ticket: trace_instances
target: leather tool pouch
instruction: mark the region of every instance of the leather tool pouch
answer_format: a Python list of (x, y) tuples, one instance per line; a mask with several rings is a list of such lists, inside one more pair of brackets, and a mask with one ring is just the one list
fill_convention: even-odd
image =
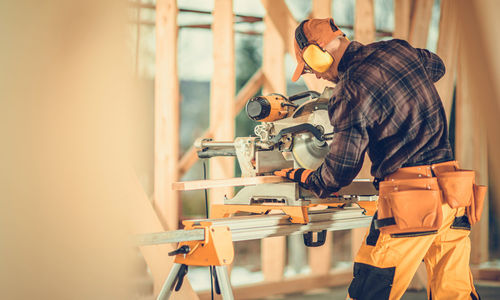
[(473, 193), (472, 198), (471, 205), (466, 208), (466, 213), (469, 219), (470, 224), (473, 225), (479, 221), (481, 217), (484, 204), (484, 200), (487, 190), (487, 186), (481, 185), (475, 185), (474, 183), (473, 188)]
[(431, 168), (437, 177), (440, 187), (443, 191), (445, 201), (446, 201), (451, 208), (466, 207), (466, 213), (469, 219), (470, 224), (473, 225), (479, 221), (481, 217), (484, 204), (484, 200), (487, 190), (487, 186), (479, 185), (475, 185), (475, 172), (473, 171), (459, 169), (457, 161), (452, 161), (433, 165), (432, 164)]
[(441, 225), (442, 221), (442, 198), (436, 178), (429, 178), (409, 179), (385, 181), (380, 183), (380, 189), (378, 215), (378, 219), (374, 221), (376, 226), (381, 232), (391, 234), (401, 234), (418, 235), (427, 233), (437, 231)]

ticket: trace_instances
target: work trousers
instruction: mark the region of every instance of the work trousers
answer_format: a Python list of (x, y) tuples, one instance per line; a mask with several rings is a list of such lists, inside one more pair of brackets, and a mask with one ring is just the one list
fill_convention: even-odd
[(459, 300), (480, 299), (474, 287), (469, 262), (471, 245), (469, 236), (470, 230), (470, 223), (464, 214), (465, 208), (452, 209), (448, 204), (442, 204), (443, 222), (437, 233), (429, 234), (396, 237), (390, 234), (384, 234), (374, 227), (374, 221), (367, 233), (354, 261), (354, 277), (348, 289), (348, 299), (369, 300), (400, 299), (407, 288), (421, 262), (425, 261), (428, 277), (427, 289), (428, 299), (439, 300)]

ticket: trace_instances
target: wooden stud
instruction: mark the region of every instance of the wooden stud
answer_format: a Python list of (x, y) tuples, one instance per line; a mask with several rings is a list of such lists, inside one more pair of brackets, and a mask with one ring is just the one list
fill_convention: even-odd
[(411, 0), (394, 0), (394, 11), (395, 21), (393, 34), (393, 38), (408, 40), (409, 36), (411, 20), (411, 9), (413, 1)]
[(373, 0), (356, 0), (355, 13), (354, 36), (356, 41), (365, 44), (371, 43), (375, 41), (375, 32), (374, 13), (374, 9)]
[(313, 0), (312, 3), (312, 13), (311, 18), (328, 18), (332, 17), (331, 14), (331, 7), (332, 1), (330, 0)]
[(178, 181), (179, 137), (179, 107), (180, 103), (177, 69), (177, 9), (176, 0), (158, 0), (156, 8), (156, 65), (155, 88), (155, 112), (154, 191), (154, 206), (163, 225), (171, 229), (176, 229), (178, 225), (179, 213), (179, 194), (171, 189), (171, 184)]
[[(468, 78), (474, 74), (469, 67), (466, 62), (460, 62), (458, 67), (457, 84), (456, 113), (456, 149), (455, 147), (456, 158), (459, 162), (462, 168), (476, 170), (476, 184), (488, 184), (488, 162), (487, 141), (485, 121), (482, 117), (476, 101), (478, 98), (473, 93), (475, 87), (471, 85)], [(483, 213), (480, 222), (473, 227), (471, 234), (471, 264), (477, 264), (487, 261), (489, 256), (488, 238), (489, 226), (488, 228), (489, 211), (488, 196), (486, 196)], [(466, 46), (461, 41), (462, 46)]]
[(429, 31), (430, 22), (432, 15), (432, 8), (435, 0), (419, 0), (415, 1), (411, 19), (410, 31), (409, 36), (409, 41), (412, 46), (420, 48), (426, 48), (428, 35)]
[[(234, 102), (235, 86), (234, 53), (233, 5), (232, 0), (214, 0), (213, 23), (212, 29), (213, 33), (214, 71), (211, 86), (210, 111), (210, 126), (214, 129), (213, 136), (214, 140), (233, 140), (235, 127), (234, 120)], [(234, 176), (234, 157), (217, 157), (210, 159), (210, 169), (209, 171), (211, 179), (226, 178), (230, 178)], [(210, 190), (210, 200), (211, 204), (222, 204), (225, 196), (231, 197), (233, 192), (231, 187)]]
[[(284, 9), (287, 9), (283, 1), (263, 0), (263, 5), (266, 9), (267, 13), (264, 18), (266, 29), (263, 35), (263, 63), (262, 68), (265, 78), (263, 89), (263, 94), (276, 93), (286, 94), (286, 85), (284, 59), (284, 55), (287, 43), (293, 36), (289, 30), (291, 26), (288, 26), (289, 19), (286, 15)], [(262, 240), (261, 249), (261, 262), (265, 280), (272, 281), (277, 281), (282, 280), (284, 272), (286, 251), (285, 237), (275, 237)], [(277, 19), (270, 14), (276, 12), (281, 13), (280, 18)], [(287, 39), (284, 35), (290, 35)]]
[[(375, 42), (375, 34), (374, 11), (373, 0), (356, 0), (354, 32), (356, 40), (365, 44)], [(351, 231), (351, 250), (352, 258), (354, 259), (363, 241), (367, 228), (357, 228), (352, 230)], [(373, 179), (370, 173), (371, 161), (366, 153), (362, 168), (356, 178), (368, 178)]]
[(446, 74), (435, 84), (446, 112), (447, 120), (450, 120), (450, 117), (452, 105), (455, 86), (455, 81), (457, 65), (459, 35), (458, 32), (458, 27), (457, 7), (455, 4), (454, 0), (441, 0), (441, 13), (439, 29), (439, 36), (437, 46), (437, 53), (443, 61), (446, 67)]

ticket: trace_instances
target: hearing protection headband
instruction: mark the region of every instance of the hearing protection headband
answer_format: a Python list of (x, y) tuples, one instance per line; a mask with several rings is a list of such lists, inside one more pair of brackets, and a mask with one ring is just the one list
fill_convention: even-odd
[[(295, 37), (299, 47), (302, 50), (310, 44), (303, 30), (303, 28), (304, 24), (309, 20), (305, 20), (300, 23), (300, 24), (295, 32)], [(332, 29), (333, 33), (334, 32), (340, 29), (334, 24), (333, 19), (330, 19), (330, 25)]]

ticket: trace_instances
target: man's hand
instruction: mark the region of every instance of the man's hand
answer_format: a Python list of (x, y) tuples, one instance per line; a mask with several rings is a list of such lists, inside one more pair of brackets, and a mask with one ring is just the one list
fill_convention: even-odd
[(275, 175), (284, 177), (296, 182), (298, 182), (301, 186), (305, 188), (309, 188), (309, 182), (308, 180), (310, 176), (314, 170), (307, 169), (301, 168), (296, 169), (290, 168), (286, 168), (288, 169), (284, 169), (277, 171), (274, 172)]

